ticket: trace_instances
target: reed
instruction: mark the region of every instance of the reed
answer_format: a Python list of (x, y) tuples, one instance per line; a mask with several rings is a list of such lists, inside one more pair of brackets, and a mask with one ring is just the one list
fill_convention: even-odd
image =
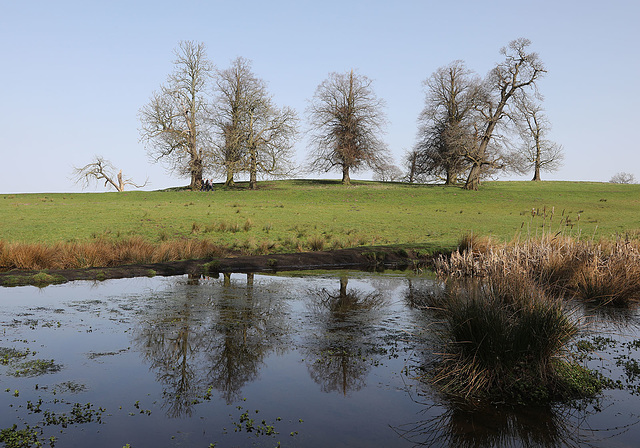
[(548, 293), (556, 296), (574, 298), (602, 305), (628, 306), (640, 302), (640, 242), (626, 238), (622, 239), (592, 241), (556, 234), (522, 241), (516, 240), (506, 243), (491, 242), (478, 249), (478, 244), (469, 243), (469, 237), (461, 241), (460, 248), (449, 255), (441, 255), (434, 262), (436, 272), (439, 276), (456, 278), (473, 277), (485, 278), (515, 274), (531, 280)]

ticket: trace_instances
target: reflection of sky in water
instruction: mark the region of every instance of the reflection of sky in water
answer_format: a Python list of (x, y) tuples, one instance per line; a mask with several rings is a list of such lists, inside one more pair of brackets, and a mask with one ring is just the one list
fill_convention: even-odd
[[(60, 434), (60, 427), (44, 426), (45, 436), (58, 436), (61, 446), (205, 446), (209, 444), (274, 446), (280, 440), (283, 446), (412, 446), (418, 442), (438, 446), (516, 446), (528, 437), (539, 446), (571, 445), (586, 440), (598, 447), (637, 439), (640, 428), (626, 426), (637, 421), (637, 398), (626, 391), (607, 391), (601, 402), (589, 404), (581, 411), (559, 408), (514, 413), (503, 410), (451, 408), (415, 381), (413, 367), (432, 358), (433, 347), (416, 342), (433, 322), (419, 309), (408, 307), (408, 291), (432, 288), (432, 281), (424, 278), (356, 273), (297, 277), (256, 275), (251, 285), (246, 275), (234, 274), (226, 285), (223, 278), (194, 281), (183, 277), (162, 277), (73, 283), (43, 288), (25, 287), (0, 290), (1, 346), (36, 352), (30, 359), (52, 359), (63, 367), (59, 372), (18, 379), (7, 374), (10, 366), (0, 366), (0, 429), (16, 423), (33, 425), (42, 421), (42, 413), (30, 413), (25, 409), (27, 401), (43, 400), (42, 409), (66, 413), (75, 402), (106, 408), (102, 424), (71, 425)], [(272, 436), (233, 430), (246, 410), (257, 424), (273, 425), (280, 434)], [(584, 431), (589, 425), (603, 431), (615, 426), (623, 429), (593, 434)], [(617, 335), (627, 324), (616, 326)], [(614, 439), (598, 441), (613, 434)]]

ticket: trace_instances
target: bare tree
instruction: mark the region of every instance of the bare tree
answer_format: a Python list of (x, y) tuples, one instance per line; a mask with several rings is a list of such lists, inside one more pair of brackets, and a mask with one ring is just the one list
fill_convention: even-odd
[(258, 173), (269, 176), (285, 176), (293, 170), (293, 142), (297, 132), (297, 115), (292, 108), (277, 108), (268, 93), (265, 82), (254, 75), (251, 69), (251, 62), (243, 58), (236, 58), (229, 69), (218, 72), (217, 82), (219, 93), (216, 104), (217, 113), (216, 124), (220, 136), (215, 157), (226, 176), (226, 185), (230, 186), (234, 184), (234, 173), (249, 172), (251, 189), (257, 188)]
[(403, 176), (402, 170), (397, 166), (393, 164), (389, 163), (384, 163), (379, 165), (373, 169), (373, 180), (377, 181), (386, 182), (395, 182), (400, 180)]
[(387, 148), (380, 136), (386, 123), (386, 119), (383, 110), (384, 102), (376, 97), (371, 87), (372, 81), (365, 76), (355, 74), (352, 69), (349, 73), (331, 73), (328, 78), (319, 85), (307, 111), (312, 131), (309, 169), (313, 171), (328, 172), (334, 170), (341, 170), (343, 184), (350, 184), (350, 171), (355, 171), (364, 167), (374, 168), (387, 162)]
[(104, 187), (111, 186), (119, 192), (123, 192), (126, 185), (130, 185), (136, 188), (142, 188), (148, 184), (148, 178), (142, 186), (137, 184), (130, 178), (124, 177), (121, 169), (116, 173), (116, 168), (107, 160), (100, 156), (94, 156), (94, 161), (80, 168), (74, 166), (73, 177), (76, 183), (81, 183), (84, 189), (94, 181), (97, 183), (104, 181)]
[(249, 173), (251, 189), (257, 189), (257, 177), (258, 173), (269, 176), (281, 177), (292, 173), (294, 169), (293, 160), (293, 143), (297, 130), (297, 115), (293, 109), (286, 107), (278, 109), (273, 105), (270, 98), (266, 97), (256, 98), (257, 102), (254, 107), (250, 109), (247, 131), (247, 151), (248, 161), (247, 166)]
[(408, 183), (412, 183), (417, 182), (420, 174), (418, 165), (420, 154), (417, 149), (412, 149), (414, 150), (406, 151), (403, 158), (403, 165), (406, 170), (405, 178)]
[(219, 136), (219, 143), (216, 148), (215, 157), (215, 165), (224, 172), (226, 187), (235, 185), (234, 175), (244, 170), (244, 164), (246, 160), (246, 145), (242, 144), (246, 137), (242, 121), (246, 119), (248, 108), (246, 101), (247, 97), (252, 97), (256, 91), (261, 89), (260, 81), (253, 75), (249, 61), (243, 58), (237, 58), (228, 69), (217, 71), (216, 81), (218, 94), (215, 105), (216, 109), (216, 116), (214, 120)]
[(555, 171), (562, 165), (563, 157), (562, 146), (546, 138), (551, 126), (540, 103), (535, 101), (527, 95), (518, 95), (515, 104), (516, 112), (514, 116), (519, 134), (522, 138), (523, 143), (516, 155), (519, 159), (519, 166), (521, 170), (527, 171), (533, 168), (534, 172), (533, 181), (541, 181), (540, 171)]
[(634, 184), (635, 182), (635, 177), (633, 174), (624, 172), (621, 172), (617, 173), (613, 176), (612, 177), (609, 182), (611, 183), (624, 184)]
[(528, 39), (520, 38), (509, 43), (508, 47), (502, 48), (500, 52), (505, 56), (504, 61), (498, 64), (489, 74), (485, 82), (486, 91), (483, 99), (477, 108), (482, 117), (482, 119), (477, 127), (477, 141), (472, 150), (467, 152), (465, 156), (472, 163), (464, 188), (470, 190), (477, 190), (484, 170), (503, 167), (504, 164), (499, 155), (491, 155), (490, 148), (497, 126), (507, 114), (507, 107), (516, 93), (526, 94), (532, 89), (536, 89), (536, 81), (547, 71), (536, 53), (527, 53), (527, 48), (531, 43)]
[(418, 141), (415, 148), (415, 171), (420, 174), (444, 180), (447, 185), (456, 184), (460, 176), (470, 168), (470, 162), (466, 155), (476, 146), (477, 108), (482, 91), (480, 79), (471, 71), (466, 68), (463, 62), (458, 60), (438, 69), (423, 83), (426, 89), (425, 106), (419, 118)]
[(170, 170), (182, 176), (190, 177), (190, 189), (199, 190), (202, 185), (203, 173), (206, 168), (211, 144), (210, 125), (210, 100), (208, 92), (213, 66), (206, 56), (204, 44), (183, 40), (175, 51), (174, 72), (169, 76), (166, 84), (162, 85), (159, 92), (154, 92), (149, 103), (140, 110), (139, 115), (141, 123), (141, 138), (145, 143), (149, 154), (155, 162), (162, 160), (168, 163)]

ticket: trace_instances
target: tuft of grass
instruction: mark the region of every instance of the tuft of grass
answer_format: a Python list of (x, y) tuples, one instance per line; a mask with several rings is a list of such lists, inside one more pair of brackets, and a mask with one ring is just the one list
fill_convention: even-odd
[(309, 248), (313, 251), (322, 251), (324, 248), (325, 242), (325, 238), (321, 236), (315, 235), (317, 236), (312, 236), (307, 239), (307, 244)]
[[(575, 394), (574, 388), (569, 386), (562, 371), (557, 370), (559, 365), (566, 366), (566, 347), (578, 333), (580, 327), (565, 310), (561, 301), (547, 297), (542, 290), (520, 276), (507, 276), (500, 278), (489, 278), (472, 288), (468, 285), (450, 284), (445, 295), (431, 298), (433, 310), (443, 323), (439, 334), (443, 347), (442, 359), (437, 365), (431, 381), (445, 394), (465, 399), (486, 399), (518, 403), (525, 402), (547, 402), (551, 400), (569, 398), (568, 393)], [(590, 391), (584, 390), (581, 395), (588, 395)]]

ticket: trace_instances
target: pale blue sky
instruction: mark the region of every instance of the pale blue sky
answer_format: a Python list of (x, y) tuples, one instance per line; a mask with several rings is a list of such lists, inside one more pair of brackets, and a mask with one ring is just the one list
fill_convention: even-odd
[[(0, 72), (0, 193), (81, 191), (70, 179), (73, 165), (86, 165), (98, 153), (140, 182), (149, 176), (149, 190), (188, 184), (188, 180), (169, 175), (160, 164), (151, 164), (139, 139), (137, 112), (172, 71), (173, 50), (181, 39), (206, 43), (208, 56), (221, 69), (238, 55), (253, 60), (254, 73), (266, 81), (277, 105), (296, 108), (305, 126), (304, 111), (318, 84), (332, 71), (344, 72), (352, 68), (374, 80), (374, 90), (387, 103), (388, 131), (385, 138), (397, 164), (416, 141), (416, 120), (425, 100), (421, 82), (439, 67), (459, 58), (482, 76), (500, 59), (499, 49), (515, 38), (528, 37), (549, 71), (540, 84), (547, 114), (553, 125), (551, 137), (565, 148), (565, 166), (555, 173), (543, 174), (543, 180), (606, 181), (618, 171), (630, 172), (640, 179), (640, 149), (636, 135), (639, 126), (640, 74), (639, 28), (640, 4), (637, 0), (581, 1), (546, 0), (532, 1), (352, 1), (348, 0), (298, 1), (119, 1), (18, 1), (0, 0), (0, 41), (2, 46)], [(304, 161), (307, 150), (304, 138), (297, 143), (298, 160)], [(352, 178), (368, 178), (367, 173), (355, 173)], [(86, 191), (105, 191), (101, 186)]]

